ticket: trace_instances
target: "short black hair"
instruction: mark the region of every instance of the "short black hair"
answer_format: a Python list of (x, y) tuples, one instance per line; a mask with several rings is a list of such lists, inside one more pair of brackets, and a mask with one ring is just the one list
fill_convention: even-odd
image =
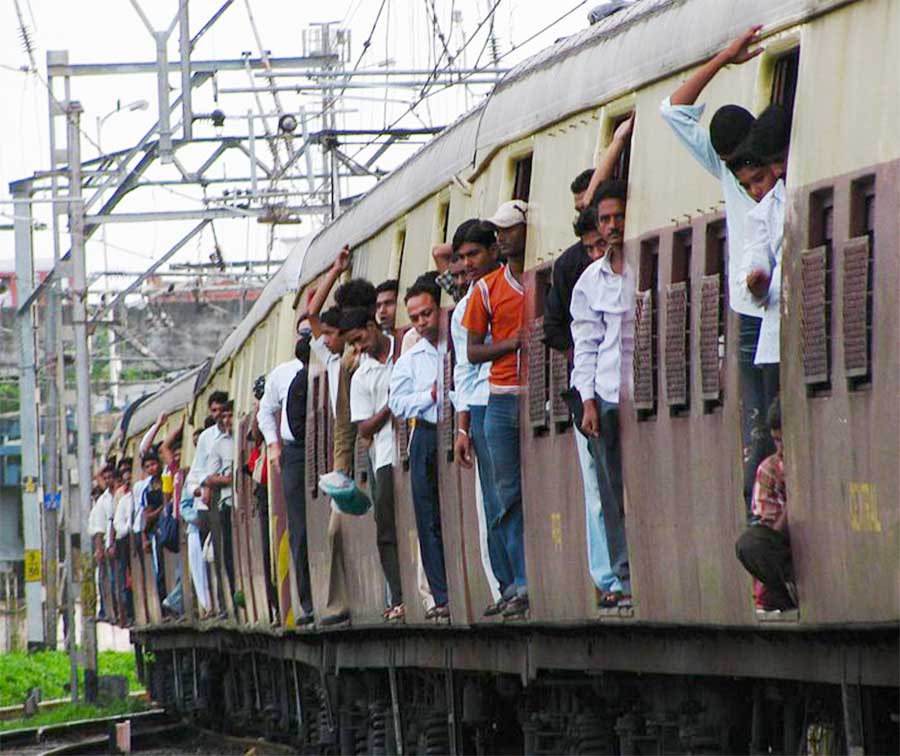
[(454, 233), (452, 240), (452, 249), (455, 254), (466, 243), (474, 243), (489, 248), (496, 242), (496, 228), (491, 224), (478, 218), (470, 218), (459, 225)]
[(776, 396), (769, 408), (767, 412), (767, 424), (771, 432), (772, 431), (781, 430), (782, 424), (780, 401), (780, 397)]
[(408, 303), (411, 298), (421, 295), (426, 294), (432, 297), (436, 305), (440, 306), (440, 294), (441, 290), (436, 281), (437, 274), (434, 270), (419, 276), (412, 285), (406, 291), (404, 302)]
[(755, 119), (749, 111), (738, 105), (730, 104), (721, 107), (715, 112), (711, 120), (709, 129), (711, 143), (717, 154), (721, 157), (731, 156), (738, 147), (746, 138)]
[(207, 402), (207, 406), (210, 407), (213, 403), (219, 404), (223, 404), (227, 402), (229, 397), (227, 392), (218, 390), (212, 392), (208, 398)]
[(216, 424), (215, 420), (211, 416), (207, 416), (204, 420), (203, 425), (204, 430)]
[(117, 469), (124, 467), (130, 470), (133, 466), (133, 458), (129, 457), (124, 457), (117, 463)]
[(147, 461), (153, 461), (160, 462), (160, 458), (156, 447), (151, 447), (142, 455), (141, 460), (142, 467)]
[(335, 290), (334, 297), (335, 304), (340, 308), (356, 307), (375, 308), (377, 295), (375, 287), (370, 281), (360, 278), (355, 278), (340, 286)]
[(341, 308), (337, 306), (334, 306), (321, 313), (320, 318), (321, 322), (328, 326), (338, 329), (340, 328), (341, 314)]
[[(311, 334), (309, 331), (302, 331), (299, 335), (295, 345), (295, 358), (299, 360), (305, 365), (309, 363), (311, 347), (310, 348)], [(260, 376), (263, 381), (262, 387), (264, 392), (265, 384), (265, 376)], [(257, 398), (262, 398), (262, 392), (260, 394)], [(256, 384), (254, 387), (254, 394), (256, 391)], [(260, 380), (258, 377), (257, 382)]]
[(765, 166), (766, 162), (757, 154), (753, 150), (748, 136), (737, 148), (728, 161), (727, 166), (730, 171), (734, 173), (743, 168), (757, 168)]
[(594, 169), (586, 169), (577, 175), (570, 184), (570, 190), (572, 194), (580, 194), (587, 190), (594, 172)]
[(600, 184), (595, 193), (591, 203), (594, 207), (598, 206), (600, 202), (606, 199), (617, 199), (625, 202), (627, 197), (627, 186), (626, 182), (620, 179), (610, 179)]
[(108, 463), (102, 467), (99, 472), (99, 475), (103, 475), (108, 472), (112, 474), (116, 474), (116, 466), (112, 463)]
[(226, 401), (223, 407), (223, 412), (234, 412), (234, 404), (233, 400), (229, 399), (230, 400)]
[(580, 237), (592, 231), (598, 231), (598, 218), (596, 206), (590, 205), (581, 210), (573, 225), (573, 229), (576, 236)]
[(340, 329), (342, 333), (353, 329), (364, 328), (370, 323), (375, 323), (374, 318), (370, 310), (360, 307), (354, 307), (343, 310), (341, 314)]
[(376, 297), (380, 294), (386, 292), (392, 292), (396, 295), (399, 295), (399, 281), (396, 279), (387, 279), (379, 284), (375, 288)]
[[(254, 381), (252, 390), (255, 398), (259, 400), (263, 397), (265, 390), (266, 376), (261, 373)], [(295, 346), (295, 356), (297, 350)]]
[(768, 162), (776, 161), (782, 158), (789, 145), (790, 131), (790, 120), (786, 109), (778, 104), (772, 104), (764, 110), (754, 122), (749, 131), (748, 142), (750, 150), (762, 160)]

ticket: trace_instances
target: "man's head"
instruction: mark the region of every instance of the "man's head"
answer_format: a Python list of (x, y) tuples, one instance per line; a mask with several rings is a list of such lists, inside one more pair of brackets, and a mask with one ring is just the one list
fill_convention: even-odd
[(218, 390), (211, 393), (208, 399), (208, 408), (209, 414), (215, 420), (217, 419), (224, 405), (228, 400), (228, 396), (227, 392)]
[(393, 331), (395, 327), (396, 313), (399, 291), (399, 282), (395, 279), (390, 279), (383, 282), (376, 287), (376, 301), (375, 318), (377, 325), (385, 332)]
[(122, 480), (123, 484), (127, 485), (130, 483), (132, 467), (133, 467), (133, 459), (129, 457), (125, 457), (118, 462), (117, 469), (118, 473)]
[(226, 434), (230, 434), (232, 430), (234, 405), (232, 400), (228, 400), (225, 404), (219, 417), (217, 423), (220, 431)]
[(418, 278), (412, 286), (408, 288), (405, 297), (405, 302), (409, 319), (419, 336), (425, 338), (433, 344), (437, 343), (439, 336), (440, 314), (440, 308), (439, 304), (440, 290), (434, 282), (433, 276), (430, 277), (426, 274)]
[(352, 307), (364, 307), (375, 311), (377, 296), (375, 287), (370, 281), (360, 278), (355, 278), (339, 286), (334, 293), (335, 305), (340, 309)]
[(769, 408), (767, 414), (767, 423), (772, 437), (776, 447), (776, 452), (780, 454), (783, 453), (782, 440), (782, 427), (780, 403), (780, 397), (776, 396)]
[(512, 200), (499, 206), (495, 214), (488, 221), (496, 230), (497, 243), (499, 254), (507, 259), (524, 259), (527, 233), (527, 203), (521, 200)]
[(772, 167), (751, 151), (749, 144), (746, 143), (739, 148), (738, 152), (728, 163), (728, 167), (751, 198), (756, 202), (760, 202), (765, 196), (776, 184), (778, 177)]
[(181, 463), (182, 442), (180, 437), (174, 441), (171, 448), (172, 464), (175, 470), (180, 469)]
[(115, 467), (111, 464), (106, 464), (100, 471), (99, 476), (99, 483), (104, 491), (109, 489), (113, 484), (116, 472)]
[(493, 225), (489, 223), (476, 218), (465, 220), (457, 229), (454, 234), (452, 243), (454, 252), (459, 258), (463, 265), (467, 283), (471, 283), (477, 280), (492, 270), (497, 266), (496, 243), (496, 232)]
[(597, 228), (602, 242), (607, 250), (614, 247), (621, 247), (624, 240), (624, 234), (627, 188), (625, 182), (620, 180), (610, 180), (601, 184), (597, 189), (594, 200), (597, 217)]
[(747, 137), (754, 120), (753, 115), (741, 106), (731, 104), (720, 107), (714, 114), (709, 127), (711, 144), (721, 159), (727, 162), (733, 157), (738, 148)]
[(585, 251), (592, 260), (600, 259), (606, 253), (606, 246), (598, 228), (597, 208), (589, 205), (581, 210), (573, 226), (575, 235), (578, 236)]
[(331, 353), (339, 355), (343, 353), (344, 343), (340, 330), (341, 316), (342, 307), (334, 306), (322, 312), (320, 319), (322, 335), (326, 346)]
[(783, 106), (776, 104), (772, 104), (763, 111), (753, 124), (749, 132), (747, 143), (751, 152), (759, 157), (762, 162), (772, 166), (773, 171), (779, 178), (784, 176), (790, 136), (790, 121), (787, 112)]
[[(298, 335), (297, 341), (295, 343), (295, 358), (299, 360), (304, 366), (308, 366), (310, 355), (311, 332), (307, 330), (303, 330)], [(254, 387), (254, 395), (257, 399), (261, 399), (265, 388), (265, 375), (258, 377)], [(261, 390), (256, 397), (257, 385), (261, 380), (262, 382)]]
[[(261, 373), (254, 381), (252, 390), (254, 398), (258, 400), (261, 400), (265, 392), (265, 386), (266, 376)], [(296, 347), (295, 349), (295, 355), (296, 353)]]
[(142, 469), (145, 475), (148, 477), (154, 478), (159, 476), (161, 468), (160, 460), (157, 452), (151, 449), (142, 456)]
[(345, 342), (349, 344), (360, 354), (364, 353), (374, 357), (378, 357), (380, 341), (384, 337), (379, 325), (370, 312), (364, 308), (348, 308), (342, 312), (341, 329)]
[(589, 198), (587, 198), (586, 193), (593, 173), (593, 169), (587, 169), (579, 173), (570, 184), (570, 190), (573, 195), (575, 209), (579, 214), (589, 203)]

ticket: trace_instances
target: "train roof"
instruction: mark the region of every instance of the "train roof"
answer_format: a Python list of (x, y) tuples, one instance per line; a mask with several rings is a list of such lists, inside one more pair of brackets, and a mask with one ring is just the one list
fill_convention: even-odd
[(127, 419), (127, 427), (122, 428), (123, 436), (125, 440), (135, 433), (150, 427), (156, 420), (160, 413), (170, 413), (178, 410), (190, 404), (193, 399), (198, 377), (207, 365), (205, 363), (183, 373), (153, 394), (143, 399), (134, 409)]
[(751, 24), (764, 24), (766, 32), (787, 27), (833, 7), (861, 0), (708, 0), (640, 0), (632, 5), (575, 34), (561, 40), (515, 66), (484, 101), (451, 124), (389, 174), (314, 238), (300, 272), (301, 286), (313, 279), (331, 263), (343, 244), (357, 245), (429, 196), (450, 184), (456, 176), (466, 178), (497, 150), (540, 129), (688, 67), (708, 57)]

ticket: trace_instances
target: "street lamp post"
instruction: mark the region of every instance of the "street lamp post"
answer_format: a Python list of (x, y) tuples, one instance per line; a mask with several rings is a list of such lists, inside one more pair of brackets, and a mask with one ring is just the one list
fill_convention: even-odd
[[(121, 362), (118, 358), (115, 333), (111, 325), (107, 329), (107, 334), (109, 353), (110, 393), (111, 402), (114, 408), (119, 405), (119, 378), (121, 371)], [(97, 116), (96, 127), (96, 136), (98, 151), (102, 157), (102, 127), (109, 118), (121, 112), (131, 112), (148, 109), (149, 105), (148, 100), (140, 99), (129, 103), (123, 106), (121, 102), (117, 100), (116, 108), (102, 116)], [(103, 249), (104, 273), (108, 271), (108, 248), (106, 236), (106, 226), (104, 223), (101, 227), (101, 241)], [(112, 309), (109, 313), (109, 320), (113, 321), (115, 316)], [(108, 282), (104, 277), (104, 289)]]

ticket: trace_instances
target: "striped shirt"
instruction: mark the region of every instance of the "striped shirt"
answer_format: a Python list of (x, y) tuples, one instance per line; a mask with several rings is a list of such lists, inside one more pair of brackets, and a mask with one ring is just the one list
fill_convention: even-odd
[(764, 459), (759, 465), (757, 469), (752, 499), (752, 512), (760, 523), (772, 527), (783, 511), (786, 505), (786, 493), (783, 455), (776, 453)]

